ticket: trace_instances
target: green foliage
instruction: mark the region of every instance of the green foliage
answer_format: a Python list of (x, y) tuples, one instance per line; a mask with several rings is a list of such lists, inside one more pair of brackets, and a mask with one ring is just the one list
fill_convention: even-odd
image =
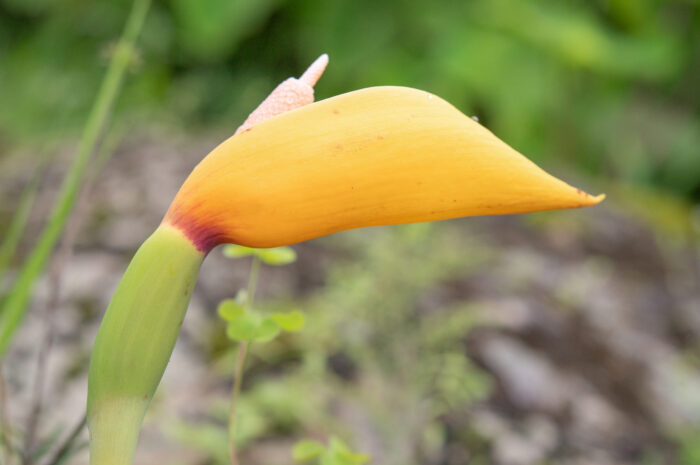
[[(464, 340), (472, 330), (483, 324), (481, 315), (488, 310), (474, 304), (445, 307), (437, 306), (428, 313), (420, 312), (421, 302), (445, 282), (489, 265), (492, 252), (476, 237), (464, 238), (465, 232), (456, 223), (449, 225), (418, 224), (360, 232), (348, 232), (325, 239), (322, 244), (333, 249), (338, 257), (354, 257), (338, 260), (329, 271), (328, 281), (303, 301), (269, 300), (257, 303), (252, 311), (256, 325), (267, 317), (275, 320), (279, 327), (290, 332), (304, 325), (303, 337), (273, 338), (267, 343), (250, 345), (255, 375), (247, 378), (238, 403), (236, 441), (239, 447), (247, 447), (257, 439), (289, 438), (312, 432), (324, 431), (344, 437), (354, 437), (356, 426), (331, 406), (361, 412), (364, 421), (376, 426), (375, 441), (391, 456), (401, 456), (406, 440), (425, 453), (442, 450), (449, 439), (443, 419), (456, 411), (464, 411), (488, 396), (494, 386), (491, 378), (473, 363), (464, 348)], [(227, 464), (226, 434), (219, 425), (227, 419), (227, 400), (211, 399), (210, 420), (183, 427), (176, 437), (180, 441), (205, 452), (213, 464)], [(325, 445), (312, 441), (303, 441), (294, 449), (296, 459), (311, 464), (356, 464), (366, 457), (345, 453), (339, 443)], [(236, 298), (222, 301), (218, 313), (227, 324), (248, 313), (249, 296), (240, 291)], [(219, 355), (214, 364), (227, 375), (235, 364), (239, 351), (232, 347)], [(348, 371), (331, 369), (332, 361), (340, 353), (353, 367)], [(473, 463), (488, 463), (478, 450), (480, 438), (475, 438)], [(253, 250), (234, 249), (237, 256), (253, 256)], [(260, 376), (270, 369), (276, 376)], [(410, 419), (405, 418), (407, 410), (413, 412)], [(453, 253), (460, 243), (460, 254)], [(252, 332), (246, 335), (255, 343)], [(294, 309), (304, 307), (304, 314)]]
[[(465, 351), (464, 341), (472, 329), (483, 325), (480, 307), (473, 305), (443, 307), (433, 304), (427, 312), (423, 302), (441, 294), (440, 289), (453, 279), (462, 279), (474, 270), (490, 266), (491, 252), (477, 237), (464, 238), (465, 230), (454, 224), (449, 227), (438, 227), (434, 224), (418, 224), (389, 228), (377, 228), (370, 234), (350, 231), (326, 240), (330, 243), (353, 249), (358, 259), (339, 264), (331, 269), (325, 287), (309, 302), (304, 304), (309, 323), (300, 342), (304, 346), (306, 376), (314, 383), (328, 385), (335, 391), (348, 386), (341, 399), (362, 404), (371, 424), (381, 425), (381, 435), (377, 439), (388, 454), (401, 456), (401, 451), (391, 449), (409, 441), (421, 450), (436, 449), (444, 438), (439, 419), (449, 412), (466, 409), (488, 397), (494, 385), (490, 376), (474, 364)], [(327, 372), (323, 359), (340, 353), (352, 368), (338, 376)], [(342, 431), (343, 426), (327, 419), (330, 431)], [(407, 421), (405, 411), (415, 412), (413, 421)], [(459, 254), (454, 253), (457, 242), (461, 244)]]
[(434, 409), (435, 413), (446, 412), (459, 405), (468, 405), (483, 399), (491, 392), (492, 386), (491, 378), (475, 366), (463, 352), (454, 351), (443, 354), (434, 354), (434, 367), (440, 367), (436, 370), (427, 369), (424, 373), (425, 380), (432, 383), (433, 391)]
[(177, 422), (169, 425), (167, 430), (170, 436), (178, 440), (179, 443), (192, 447), (207, 454), (211, 459), (212, 463), (219, 465), (228, 465), (230, 462), (228, 456), (228, 435), (225, 429), (217, 425), (207, 424), (190, 424), (183, 422)]
[(223, 253), (225, 257), (236, 258), (251, 256), (257, 257), (259, 259), (265, 264), (275, 266), (281, 266), (293, 263), (296, 259), (296, 253), (291, 247), (281, 247), (265, 249), (259, 249), (230, 244), (224, 247)]
[[(281, 332), (295, 332), (301, 330), (305, 324), (305, 317), (300, 311), (280, 312), (267, 316), (250, 308), (248, 292), (241, 289), (235, 299), (227, 299), (221, 302), (217, 310), (220, 317), (227, 322), (226, 334), (232, 340), (239, 342), (266, 342), (272, 340)], [(231, 258), (254, 257), (266, 265), (280, 266), (292, 263), (296, 260), (296, 253), (289, 247), (282, 247), (267, 249), (258, 249), (235, 245), (227, 245), (223, 251), (224, 256)]]
[(681, 434), (678, 441), (680, 446), (681, 451), (679, 461), (680, 465), (691, 465), (700, 463), (700, 439), (698, 438), (697, 431), (691, 431)]
[(258, 249), (232, 244), (225, 246), (223, 250), (223, 255), (229, 258), (238, 258), (250, 256), (255, 256), (255, 254)]
[(290, 247), (282, 247), (270, 249), (257, 249), (229, 244), (224, 250), (224, 256), (232, 258), (253, 256), (247, 289), (238, 292), (236, 299), (228, 299), (219, 304), (218, 313), (227, 323), (226, 335), (232, 340), (240, 343), (235, 364), (234, 381), (228, 417), (228, 440), (231, 463), (237, 463), (239, 435), (238, 431), (239, 417), (238, 409), (240, 404), (242, 380), (244, 375), (245, 365), (250, 343), (255, 342), (267, 342), (273, 340), (282, 331), (297, 331), (304, 326), (304, 316), (298, 311), (287, 313), (277, 313), (271, 316), (265, 316), (253, 309), (253, 305), (260, 269), (261, 263), (278, 266), (292, 263), (296, 258), (295, 252)]
[(30, 182), (26, 186), (7, 230), (0, 244), (0, 291), (2, 291), (5, 274), (8, 266), (14, 255), (27, 223), (37, 193), (39, 189), (40, 174), (44, 169), (40, 169)]
[(313, 461), (319, 465), (361, 465), (369, 461), (370, 457), (364, 454), (355, 453), (343, 442), (339, 438), (332, 436), (327, 447), (319, 442), (311, 440), (302, 440), (296, 443), (293, 449), (293, 457), (296, 462), (309, 462)]
[(238, 342), (248, 341), (265, 342), (272, 340), (281, 332), (295, 332), (301, 330), (305, 323), (304, 315), (298, 311), (293, 311), (286, 313), (277, 313), (267, 316), (253, 310), (249, 310), (235, 300), (228, 299), (221, 302), (218, 308), (218, 315), (227, 322), (226, 334), (231, 339)]
[(274, 320), (279, 326), (283, 330), (287, 332), (296, 332), (301, 330), (305, 325), (305, 319), (304, 314), (297, 310), (286, 313), (282, 313), (280, 312), (272, 314), (270, 318)]
[[(699, 81), (700, 3), (686, 0), (622, 0), (545, 3), (534, 0), (477, 0), (468, 2), (434, 1), (429, 9), (419, 0), (398, 3), (363, 0), (329, 2), (266, 0), (176, 0), (156, 3), (144, 30), (138, 75), (127, 85), (116, 118), (164, 121), (189, 128), (218, 123), (231, 130), (282, 79), (298, 73), (322, 52), (328, 52), (332, 63), (317, 89), (319, 99), (371, 85), (406, 85), (433, 91), (469, 114), (476, 113), (487, 127), (528, 156), (543, 161), (561, 160), (591, 174), (660, 187), (697, 199), (700, 194), (700, 158), (695, 155), (700, 139), (700, 100), (693, 84)], [(76, 2), (0, 0), (0, 131), (6, 139), (25, 142), (47, 137), (62, 137), (79, 127), (92, 101), (101, 72), (98, 57), (109, 54), (110, 43), (127, 15), (129, 1)]]
[[(316, 421), (322, 406), (314, 397), (302, 402), (298, 401), (307, 397), (309, 390), (308, 381), (299, 376), (285, 377), (278, 379), (265, 379), (253, 384), (253, 388), (242, 393), (237, 409), (237, 422), (236, 441), (239, 447), (245, 447), (258, 438), (272, 435), (276, 433), (296, 430), (305, 420)], [(188, 446), (204, 453), (214, 465), (229, 465), (228, 448), (228, 435), (221, 423), (227, 421), (228, 399), (213, 399), (207, 415), (210, 421), (200, 421), (182, 420), (169, 423), (166, 428), (167, 433), (180, 444)]]
[(133, 59), (135, 43), (143, 24), (150, 5), (150, 0), (135, 0), (125, 26), (86, 122), (76, 155), (63, 181), (49, 218), (36, 244), (28, 257), (24, 262), (12, 287), (0, 310), (0, 359), (4, 355), (24, 317), (29, 300), (36, 281), (42, 272), (67, 223), (85, 176), (86, 170), (100, 138), (104, 135), (114, 105), (118, 96), (127, 68)]
[(297, 462), (306, 462), (317, 458), (323, 454), (326, 449), (324, 445), (317, 441), (311, 440), (300, 440), (295, 445), (293, 449), (293, 459)]
[(220, 303), (217, 312), (221, 318), (228, 322), (232, 321), (246, 313), (245, 312), (245, 309), (237, 300), (233, 299), (226, 299)]
[(280, 0), (176, 0), (172, 2), (174, 18), (178, 26), (177, 31), (177, 38), (182, 44), (185, 52), (194, 59), (206, 61), (216, 61), (229, 55), (235, 51), (241, 40), (261, 26), (278, 4)]
[(269, 333), (269, 326), (267, 325), (263, 326), (263, 318), (257, 313), (250, 312), (241, 315), (229, 322), (227, 326), (227, 334), (230, 339), (240, 342), (247, 341), (261, 340), (265, 341)]

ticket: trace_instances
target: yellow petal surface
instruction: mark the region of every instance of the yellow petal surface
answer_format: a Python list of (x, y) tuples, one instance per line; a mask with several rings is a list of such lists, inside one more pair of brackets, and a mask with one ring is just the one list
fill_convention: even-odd
[(263, 121), (223, 142), (198, 165), (181, 188), (164, 220), (180, 229), (203, 251), (223, 242), (255, 247), (270, 247), (291, 244), (343, 230), (368, 226), (429, 221), (468, 216), (505, 214), (590, 206), (599, 203), (604, 196), (591, 196), (548, 174), (503, 142), (482, 126), (440, 98), (424, 91), (400, 87), (373, 87), (337, 96)]

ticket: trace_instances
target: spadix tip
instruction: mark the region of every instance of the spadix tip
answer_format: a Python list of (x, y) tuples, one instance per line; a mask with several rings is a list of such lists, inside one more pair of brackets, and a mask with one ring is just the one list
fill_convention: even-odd
[(324, 71), (329, 61), (328, 55), (324, 53), (315, 60), (301, 76), (298, 80), (312, 87), (317, 83)]

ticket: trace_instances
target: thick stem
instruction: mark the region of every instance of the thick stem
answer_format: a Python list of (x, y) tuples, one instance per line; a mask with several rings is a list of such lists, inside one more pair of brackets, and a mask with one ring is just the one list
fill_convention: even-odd
[(107, 402), (103, 402), (91, 415), (89, 422), (90, 438), (90, 465), (131, 465), (138, 440), (142, 420), (148, 405), (148, 400), (133, 397), (118, 399), (111, 399)]
[(90, 432), (90, 465), (131, 465), (142, 418), (162, 376), (175, 344), (204, 255), (178, 230), (164, 223), (147, 239), (134, 256), (114, 294), (97, 335), (90, 364), (88, 392), (88, 421)]

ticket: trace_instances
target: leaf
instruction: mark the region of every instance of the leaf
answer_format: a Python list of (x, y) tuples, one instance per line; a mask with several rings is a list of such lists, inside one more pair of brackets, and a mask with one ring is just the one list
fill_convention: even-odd
[(268, 265), (279, 266), (290, 264), (296, 261), (296, 253), (291, 247), (276, 247), (278, 248), (262, 249), (257, 249), (256, 256), (264, 263)]
[(312, 460), (318, 457), (326, 451), (324, 445), (317, 441), (304, 439), (297, 442), (294, 446), (292, 452), (293, 458), (295, 462), (304, 462)]
[(248, 293), (247, 289), (240, 289), (237, 293), (235, 299), (236, 302), (242, 306), (245, 304), (248, 299)]
[[(74, 158), (63, 180), (47, 222), (29, 255), (24, 261), (11, 290), (0, 309), (0, 359), (4, 355), (23, 320), (36, 282), (41, 274), (64, 230), (73, 209), (93, 154), (109, 124), (111, 114), (119, 95), (125, 75), (132, 60), (132, 53), (115, 53), (111, 59), (97, 96), (90, 111)], [(120, 50), (133, 50), (150, 5), (147, 0), (135, 1), (127, 19), (127, 25), (117, 45)]]
[(328, 452), (332, 458), (328, 462), (337, 465), (361, 465), (369, 461), (370, 457), (368, 455), (352, 452), (348, 446), (343, 441), (333, 435), (329, 442)]
[(169, 437), (177, 440), (178, 444), (182, 444), (194, 449), (204, 452), (212, 458), (212, 462), (220, 464), (229, 462), (228, 453), (229, 442), (228, 437), (228, 432), (216, 425), (202, 422), (190, 424), (186, 422), (175, 421), (164, 425), (166, 433)]
[(262, 262), (268, 265), (279, 266), (285, 265), (294, 262), (296, 259), (296, 253), (291, 247), (281, 247), (266, 249), (259, 249), (231, 244), (224, 247), (223, 252), (224, 256), (231, 258), (238, 258), (252, 256), (258, 257)]
[(5, 272), (16, 251), (18, 245), (23, 236), (35, 199), (39, 189), (40, 181), (44, 171), (46, 162), (43, 162), (24, 189), (16, 209), (12, 216), (11, 221), (7, 230), (2, 232), (4, 236), (0, 241), (0, 290), (2, 285)]
[(347, 451), (336, 451), (334, 452), (328, 452), (326, 457), (324, 457), (325, 461), (322, 461), (322, 465), (361, 465), (367, 462), (371, 458), (367, 455), (354, 453)]
[(227, 329), (227, 336), (231, 339), (237, 341), (249, 341), (266, 342), (275, 338), (280, 333), (281, 329), (277, 322), (271, 317), (267, 317), (263, 318), (259, 313), (251, 311), (246, 312), (243, 308), (229, 299), (221, 304), (226, 303), (226, 307), (222, 310), (220, 304), (220, 315), (223, 311), (231, 319), (221, 316), (229, 322)]
[(351, 452), (350, 448), (345, 444), (342, 440), (335, 436), (331, 436), (329, 443), (328, 449), (333, 452)]
[(256, 255), (256, 249), (248, 247), (232, 244), (228, 244), (223, 249), (223, 256), (230, 258), (238, 258)]
[(368, 462), (372, 458), (368, 454), (364, 454), (351, 452), (347, 452), (342, 454), (345, 459), (350, 463), (354, 465), (362, 465)]
[(245, 310), (242, 306), (237, 300), (233, 299), (225, 299), (218, 305), (217, 311), (220, 317), (226, 321), (230, 322), (237, 318), (245, 313)]
[(305, 319), (304, 314), (299, 311), (294, 311), (286, 313), (274, 313), (271, 317), (279, 326), (283, 330), (287, 332), (296, 332), (302, 329), (305, 325)]
[(223, 60), (236, 50), (241, 41), (262, 27), (269, 16), (275, 12), (280, 0), (175, 0), (169, 4), (172, 9), (173, 19), (177, 25), (178, 43), (182, 45), (183, 51), (199, 60), (218, 63)]
[(255, 337), (255, 341), (261, 342), (265, 342), (269, 341), (273, 339), (280, 333), (281, 329), (277, 322), (273, 319), (269, 317), (265, 317), (262, 321), (257, 329)]
[(230, 321), (227, 328), (227, 335), (230, 339), (241, 342), (242, 341), (251, 341), (255, 339), (262, 320), (259, 314), (250, 312), (252, 313), (245, 313)]

